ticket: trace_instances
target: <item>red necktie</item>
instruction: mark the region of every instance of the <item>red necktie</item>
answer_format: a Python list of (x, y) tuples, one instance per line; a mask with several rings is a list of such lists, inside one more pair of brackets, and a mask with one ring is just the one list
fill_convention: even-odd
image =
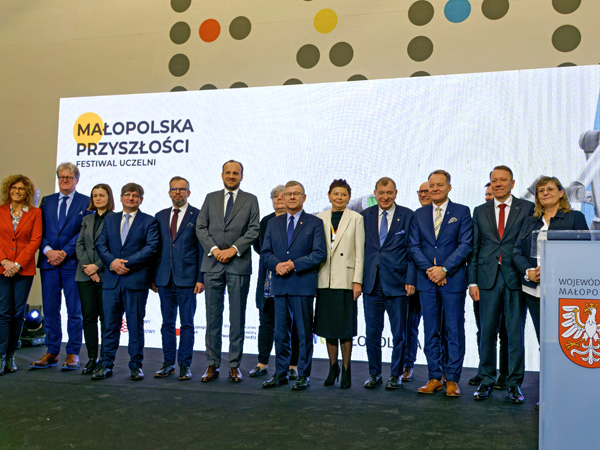
[(176, 208), (173, 211), (173, 215), (171, 220), (170, 229), (172, 240), (174, 240), (177, 233), (177, 229), (178, 215), (180, 211), (180, 209)]
[[(505, 209), (507, 205), (503, 203), (498, 205), (500, 209), (499, 213), (498, 226), (498, 233), (501, 240), (502, 238), (505, 227)], [(501, 253), (499, 257), (499, 262), (501, 262)]]

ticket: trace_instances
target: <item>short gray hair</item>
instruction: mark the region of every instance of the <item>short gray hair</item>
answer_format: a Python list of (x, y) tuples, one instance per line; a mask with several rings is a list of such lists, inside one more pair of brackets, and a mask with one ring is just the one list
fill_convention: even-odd
[(285, 189), (283, 185), (278, 185), (272, 189), (270, 194), (270, 198), (273, 199), (277, 197), (280, 193), (284, 191), (284, 189)]
[(295, 186), (300, 186), (304, 195), (305, 191), (304, 186), (299, 182), (294, 180), (290, 180), (285, 184), (285, 188)]
[(69, 170), (74, 176), (78, 181), (80, 177), (80, 172), (77, 166), (74, 164), (70, 162), (64, 162), (60, 164), (59, 164), (56, 170), (57, 177), (58, 175), (59, 177), (59, 173), (64, 170)]

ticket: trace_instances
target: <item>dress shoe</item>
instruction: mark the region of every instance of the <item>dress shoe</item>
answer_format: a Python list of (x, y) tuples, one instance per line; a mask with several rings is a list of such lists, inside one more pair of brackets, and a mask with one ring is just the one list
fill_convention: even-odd
[(130, 371), (130, 380), (135, 381), (140, 381), (144, 379), (144, 374), (141, 367), (136, 367)]
[(79, 356), (75, 354), (68, 354), (66, 359), (62, 366), (61, 370), (63, 371), (70, 370), (77, 370), (80, 366)]
[(369, 377), (364, 383), (364, 388), (371, 389), (373, 389), (382, 384), (382, 378), (381, 374), (377, 374), (379, 375), (369, 375)]
[(341, 379), (340, 384), (340, 388), (345, 389), (350, 388), (351, 386), (351, 366), (349, 361), (348, 366), (348, 368), (346, 368), (342, 365)]
[(333, 363), (335, 364), (330, 365), (329, 373), (327, 377), (324, 382), (324, 386), (330, 386), (332, 385), (339, 379), (340, 369), (338, 362)]
[(397, 376), (390, 376), (390, 377), (387, 382), (385, 388), (387, 390), (396, 390), (401, 388), (402, 387), (402, 383), (399, 377)]
[(299, 376), (296, 382), (292, 387), (292, 390), (297, 391), (305, 390), (309, 388), (310, 384), (310, 382), (309, 377), (301, 376)]
[(30, 368), (33, 369), (45, 369), (51, 367), (58, 366), (58, 355), (47, 353), (43, 357), (38, 360), (31, 363)]
[(162, 368), (157, 371), (154, 373), (154, 377), (157, 378), (164, 378), (169, 376), (175, 373), (175, 367), (173, 364), (163, 363)]
[(213, 365), (209, 365), (202, 377), (201, 378), (201, 382), (208, 382), (216, 380), (219, 376), (219, 368), (217, 368)]
[(534, 408), (535, 410), (539, 410), (540, 409), (539, 402), (537, 402)]
[(525, 399), (521, 391), (519, 386), (512, 386), (508, 387), (508, 398), (511, 403), (517, 404), (521, 404), (523, 403)]
[(0, 355), (0, 376), (4, 375), (5, 374), (6, 362), (6, 357), (3, 353), (3, 355)]
[(471, 385), (476, 386), (480, 385), (482, 380), (479, 376), (480, 375), (475, 375), (475, 376), (468, 380), (468, 384)]
[(87, 363), (82, 371), (82, 375), (92, 375), (98, 362), (98, 360), (96, 359), (90, 359)]
[(112, 376), (113, 372), (112, 368), (110, 368), (106, 366), (99, 364), (96, 368), (93, 373), (91, 379), (94, 380), (100, 380), (108, 378)]
[(15, 361), (15, 355), (16, 354), (12, 353), (6, 355), (6, 363), (4, 371), (4, 373), (14, 373), (18, 370)]
[(503, 375), (500, 375), (497, 379), (494, 385), (494, 389), (499, 390), (506, 390), (507, 388), (507, 376)]
[(411, 367), (405, 367), (402, 376), (401, 381), (404, 382), (409, 382), (413, 380), (413, 368)]
[(241, 372), (239, 368), (230, 368), (229, 375), (230, 382), (231, 381), (235, 383), (238, 383), (243, 381), (243, 377)]
[(441, 390), (443, 388), (443, 384), (442, 381), (435, 379), (430, 379), (425, 385), (419, 388), (418, 388), (417, 392), (423, 394), (432, 394), (437, 391)]
[(263, 369), (262, 369), (257, 365), (256, 367), (249, 372), (249, 376), (252, 377), (260, 377), (266, 375), (268, 372), (268, 368), (266, 367)]
[(493, 391), (493, 387), (482, 384), (480, 384), (476, 391), (474, 393), (474, 400), (484, 400), (488, 399)]
[(185, 381), (193, 379), (192, 378), (192, 373), (189, 367), (184, 365), (180, 365), (180, 374), (178, 379), (181, 381)]
[(451, 397), (459, 397), (461, 396), (461, 392), (458, 386), (457, 382), (452, 381), (448, 380), (446, 384), (446, 396)]
[(290, 379), (286, 376), (282, 376), (275, 374), (271, 379), (263, 383), (262, 387), (265, 388), (273, 388), (278, 387), (285, 384), (288, 384), (289, 380)]
[(296, 369), (292, 368), (290, 368), (289, 371), (289, 380), (297, 380), (298, 378), (298, 373)]

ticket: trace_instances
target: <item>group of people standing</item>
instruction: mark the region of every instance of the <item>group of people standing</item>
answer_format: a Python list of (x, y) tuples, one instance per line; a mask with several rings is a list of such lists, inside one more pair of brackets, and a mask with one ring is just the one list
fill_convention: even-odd
[[(524, 374), (524, 331), (527, 307), (531, 314), (539, 340), (540, 262), (530, 254), (534, 230), (588, 229), (584, 215), (571, 209), (563, 187), (555, 177), (540, 177), (535, 187), (535, 203), (513, 197), (514, 175), (508, 166), (496, 166), (490, 174), (491, 199), (474, 209), (472, 217), (468, 207), (450, 201), (451, 177), (445, 170), (435, 170), (417, 192), (422, 207), (413, 211), (396, 203), (396, 182), (387, 176), (376, 181), (374, 195), (377, 204), (359, 212), (348, 209), (352, 189), (344, 179), (333, 180), (327, 193), (332, 208), (313, 216), (304, 210), (305, 186), (294, 180), (271, 190), (274, 212), (260, 220), (257, 197), (240, 189), (244, 166), (231, 159), (222, 166), (223, 189), (208, 194), (200, 210), (189, 204), (190, 184), (184, 177), (173, 177), (169, 183), (170, 206), (151, 217), (139, 209), (145, 195), (142, 186), (129, 182), (120, 191), (123, 213), (115, 213), (112, 189), (106, 184), (95, 185), (90, 198), (75, 191), (80, 174), (76, 166), (67, 162), (58, 166), (59, 193), (44, 197), (36, 209), (33, 182), (20, 174), (4, 179), (0, 196), (0, 336), (1, 374), (16, 372), (14, 356), (23, 323), (25, 306), (35, 271), (35, 253), (39, 253), (47, 352), (29, 367), (42, 369), (58, 365), (62, 338), (60, 314), (62, 292), (66, 298), (68, 342), (62, 370), (78, 370), (83, 330), (89, 359), (82, 372), (97, 381), (111, 376), (124, 313), (129, 334), (130, 379), (143, 380), (144, 317), (149, 288), (159, 293), (162, 317), (163, 365), (153, 376), (160, 378), (172, 375), (179, 363), (179, 380), (191, 380), (196, 294), (205, 292), (207, 367), (200, 381), (209, 382), (219, 378), (225, 292), (229, 303), (229, 380), (238, 383), (244, 380), (240, 368), (243, 352), (246, 306), (252, 270), (251, 247), (261, 255), (255, 301), (260, 313), (258, 364), (248, 375), (256, 378), (268, 374), (269, 355), (275, 342), (276, 367), (263, 388), (275, 388), (295, 380), (292, 390), (306, 390), (310, 385), (314, 333), (325, 338), (331, 368), (323, 384), (350, 388), (352, 340), (357, 334), (358, 299), (363, 293), (369, 375), (363, 387), (371, 389), (383, 384), (381, 338), (387, 311), (393, 342), (390, 373), (384, 388), (393, 391), (412, 379), (418, 341), (418, 325), (423, 316), (428, 380), (417, 392), (428, 395), (445, 388), (447, 397), (461, 396), (459, 385), (465, 351), (465, 291), (473, 298), (478, 329), (479, 369), (471, 384), (479, 384), (473, 398), (485, 401), (495, 388), (506, 386), (512, 404), (525, 401), (520, 388)], [(504, 331), (506, 355), (502, 384), (497, 378), (496, 346), (499, 331)], [(177, 350), (175, 325), (179, 310), (181, 329)], [(103, 342), (98, 340), (98, 322)]]

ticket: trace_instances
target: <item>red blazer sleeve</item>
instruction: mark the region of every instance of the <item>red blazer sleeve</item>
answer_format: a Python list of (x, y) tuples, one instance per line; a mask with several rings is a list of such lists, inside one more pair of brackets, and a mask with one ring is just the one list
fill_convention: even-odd
[(19, 273), (22, 275), (35, 275), (35, 259), (36, 253), (39, 248), (41, 243), (43, 230), (42, 223), (42, 213), (40, 209), (31, 207), (28, 213), (33, 214), (33, 218), (27, 224), (27, 229), (20, 230), (20, 231), (17, 237), (17, 249), (18, 249), (15, 261), (20, 264), (23, 268)]

